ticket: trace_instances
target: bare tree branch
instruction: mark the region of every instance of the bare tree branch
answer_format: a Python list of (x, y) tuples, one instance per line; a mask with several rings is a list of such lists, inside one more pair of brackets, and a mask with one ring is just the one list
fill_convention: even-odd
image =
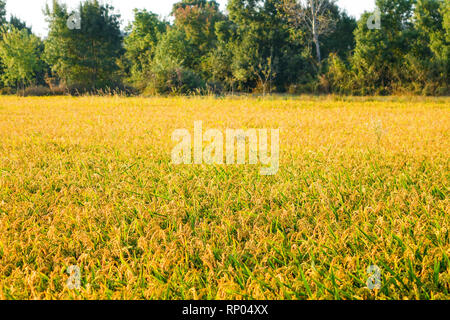
[(305, 25), (307, 29), (310, 33), (313, 41), (316, 47), (316, 51), (318, 63), (321, 64), (320, 36), (330, 33), (335, 28), (336, 22), (329, 14), (330, 9), (336, 0), (282, 0), (282, 10), (286, 15), (290, 23), (292, 23), (296, 28), (300, 28)]

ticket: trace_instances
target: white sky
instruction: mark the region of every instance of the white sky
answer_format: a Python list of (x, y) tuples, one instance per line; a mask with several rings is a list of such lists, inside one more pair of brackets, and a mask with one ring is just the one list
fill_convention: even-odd
[[(51, 0), (7, 0), (7, 9), (8, 15), (12, 14), (27, 22), (27, 26), (32, 26), (33, 31), (40, 36), (46, 36), (48, 29), (42, 11), (46, 3), (51, 3)], [(178, 0), (102, 0), (105, 2), (112, 4), (121, 14), (123, 22), (122, 24), (123, 28), (133, 17), (133, 8), (145, 8), (163, 16), (167, 16), (171, 13), (172, 5)], [(339, 6), (346, 9), (349, 14), (358, 18), (365, 10), (370, 11), (374, 9), (375, 5), (375, 0), (337, 0)], [(76, 7), (80, 0), (61, 0), (70, 7)], [(218, 0), (221, 6), (224, 10), (228, 0)]]

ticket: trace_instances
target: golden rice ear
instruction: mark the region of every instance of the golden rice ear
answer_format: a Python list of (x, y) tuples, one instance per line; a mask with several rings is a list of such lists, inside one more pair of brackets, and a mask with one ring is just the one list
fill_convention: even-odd
[[(0, 299), (199, 299), (290, 300), (319, 299), (447, 299), (449, 290), (448, 261), (448, 220), (449, 98), (404, 97), (276, 96), (268, 98), (245, 96), (222, 97), (127, 97), (106, 95), (100, 96), (19, 97), (14, 95), (0, 96)], [(243, 128), (245, 133), (267, 127), (267, 163), (271, 164), (271, 128), (279, 128), (279, 168), (275, 175), (261, 176), (261, 153), (256, 164), (231, 165), (212, 163), (174, 165), (171, 160), (173, 147), (183, 138), (194, 135), (194, 122), (201, 119), (204, 134), (211, 138), (223, 136), (227, 128)], [(189, 132), (179, 131), (178, 140), (172, 140), (172, 133), (181, 127)], [(193, 151), (193, 140), (187, 148), (182, 150)], [(247, 138), (237, 132), (239, 139)]]

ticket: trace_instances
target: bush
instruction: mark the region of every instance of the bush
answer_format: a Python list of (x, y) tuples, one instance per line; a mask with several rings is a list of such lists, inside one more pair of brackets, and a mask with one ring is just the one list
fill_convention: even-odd
[(189, 69), (177, 66), (171, 68), (155, 70), (149, 83), (143, 94), (177, 94), (186, 95), (205, 90), (206, 86), (205, 81), (196, 73)]
[(73, 84), (65, 88), (66, 93), (72, 95), (72, 96), (91, 95), (109, 96), (116, 95), (130, 96), (139, 94), (138, 90), (130, 86), (119, 83), (116, 84), (111, 86), (98, 89), (87, 88), (84, 84)]
[(326, 73), (326, 77), (329, 84), (330, 90), (331, 92), (339, 94), (349, 94), (354, 93), (351, 87), (351, 79), (350, 72), (344, 62), (340, 57), (335, 54), (331, 54), (329, 58), (328, 72)]
[(17, 95), (26, 97), (31, 96), (49, 96), (54, 95), (50, 88), (43, 86), (31, 86), (33, 87), (29, 87), (24, 90), (19, 90), (17, 91)]
[(287, 93), (291, 95), (313, 94), (315, 94), (319, 93), (319, 85), (317, 81), (312, 81), (310, 82), (290, 85), (287, 90)]
[(0, 88), (0, 95), (10, 95), (14, 93), (11, 88), (7, 87), (3, 87), (5, 88)]

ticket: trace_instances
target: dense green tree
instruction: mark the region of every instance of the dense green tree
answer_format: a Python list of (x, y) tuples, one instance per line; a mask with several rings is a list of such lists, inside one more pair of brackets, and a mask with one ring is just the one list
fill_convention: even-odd
[(154, 57), (159, 40), (166, 30), (168, 23), (160, 20), (157, 14), (155, 14), (146, 10), (134, 10), (134, 22), (128, 26), (127, 30), (128, 34), (124, 40), (124, 44), (126, 51), (125, 57), (126, 55), (127, 62), (130, 66), (130, 74), (132, 83), (141, 88), (145, 87), (145, 83), (150, 75), (152, 61)]
[(155, 52), (155, 56), (152, 62), (152, 77), (147, 90), (148, 93), (174, 93), (187, 94), (192, 93), (198, 89), (203, 89), (205, 85), (204, 80), (193, 70), (196, 66), (196, 62), (189, 53), (193, 51), (194, 45), (187, 38), (186, 34), (178, 28), (172, 26), (161, 38)]
[(14, 16), (6, 21), (5, 0), (0, 0), (0, 24), (3, 28), (2, 55), (0, 62), (0, 76), (9, 86), (22, 86), (33, 83), (42, 85), (45, 78), (53, 84), (55, 79), (70, 87), (91, 91), (119, 85), (124, 81), (146, 93), (170, 93), (185, 94), (208, 91), (285, 92), (295, 93), (329, 91), (346, 94), (387, 94), (399, 92), (411, 92), (419, 94), (448, 94), (450, 47), (450, 2), (445, 0), (376, 0), (381, 20), (380, 29), (369, 28), (368, 22), (375, 17), (374, 12), (366, 12), (357, 22), (337, 6), (335, 0), (229, 0), (226, 13), (221, 11), (216, 0), (181, 0), (173, 6), (171, 22), (163, 21), (154, 13), (144, 10), (135, 10), (133, 22), (122, 33), (119, 27), (119, 15), (114, 13), (111, 6), (102, 4), (97, 0), (82, 1), (77, 10), (71, 11), (57, 0), (45, 10), (50, 30), (46, 41), (42, 42), (23, 21)]
[[(4, 26), (6, 22), (6, 4), (5, 0), (0, 0), (0, 28)], [(0, 59), (0, 76), (1, 78), (4, 73), (4, 69), (5, 67), (1, 61)], [(0, 87), (3, 87), (3, 83), (0, 82)]]
[(54, 0), (52, 8), (46, 7), (46, 14), (49, 24), (49, 35), (45, 43), (46, 61), (52, 66), (52, 70), (69, 86), (78, 86), (82, 89), (96, 90), (110, 86), (117, 85), (118, 60), (123, 53), (122, 36), (119, 26), (119, 15), (113, 13), (113, 9), (110, 5), (102, 4), (96, 0), (89, 0), (80, 4), (78, 10), (73, 12), (68, 12), (67, 7)]
[(347, 58), (353, 51), (356, 45), (354, 33), (357, 27), (357, 22), (354, 18), (350, 16), (344, 11), (340, 9), (337, 5), (333, 5), (330, 9), (330, 15), (335, 22), (331, 31), (326, 35), (321, 38), (323, 57), (328, 57), (331, 53), (335, 53), (342, 58)]
[(6, 85), (23, 89), (27, 85), (32, 83), (34, 78), (43, 68), (42, 62), (40, 60), (40, 51), (41, 43), (39, 38), (30, 33), (25, 29), (20, 30), (12, 26), (8, 27), (3, 27), (2, 34), (2, 38), (0, 42), (0, 58), (5, 68), (2, 78), (3, 81)]
[(27, 30), (30, 34), (32, 33), (32, 29), (26, 25), (26, 22), (21, 20), (21, 19), (13, 15), (12, 14), (9, 21), (9, 25), (13, 26), (17, 29), (21, 30), (23, 29)]
[[(418, 93), (431, 94), (444, 93), (448, 88), (447, 81), (448, 83), (450, 51), (449, 43), (446, 39), (446, 32), (444, 24), (445, 14), (445, 10), (449, 8), (450, 3), (442, 0), (418, 0), (415, 6), (413, 19), (414, 27), (412, 37), (414, 41), (412, 41), (411, 48), (405, 57), (402, 79), (403, 85), (408, 91), (412, 91)], [(410, 84), (408, 87), (405, 82)]]
[(352, 63), (355, 76), (355, 85), (360, 87), (360, 94), (376, 93), (385, 94), (389, 92), (392, 88), (393, 80), (399, 77), (399, 72), (402, 67), (405, 55), (409, 50), (411, 45), (412, 13), (412, 7), (415, 0), (377, 0), (377, 5), (381, 14), (381, 29), (368, 29), (368, 20), (374, 13), (365, 13), (359, 21), (355, 36), (357, 43)]
[(205, 89), (205, 84), (206, 80), (210, 80), (210, 72), (206, 61), (210, 53), (216, 49), (217, 43), (217, 37), (215, 31), (215, 25), (225, 20), (225, 16), (220, 12), (219, 7), (216, 1), (202, 0), (184, 0), (175, 4), (173, 8), (172, 14), (174, 18), (174, 24), (170, 27), (166, 33), (160, 35), (151, 65), (152, 78), (146, 92), (168, 92), (187, 93)]
[(227, 19), (216, 23), (216, 31), (215, 31), (217, 40), (216, 44), (216, 48), (212, 49), (204, 58), (202, 62), (202, 67), (203, 73), (209, 82), (213, 89), (222, 91), (224, 90), (233, 91), (236, 80), (233, 74), (232, 62), (233, 60), (233, 44), (232, 37), (235, 33), (236, 25)]
[(4, 0), (0, 0), (0, 27), (4, 25), (6, 22), (6, 1)]
[[(38, 41), (37, 53), (40, 64), (40, 68), (38, 70), (35, 74), (32, 82), (37, 85), (44, 85), (46, 84), (45, 80), (46, 76), (50, 71), (50, 67), (48, 65), (43, 59), (44, 47), (45, 47), (43, 41), (39, 37), (35, 37)], [(27, 26), (26, 22), (15, 16), (11, 14), (9, 21), (5, 22), (5, 26), (4, 27), (8, 29), (14, 28), (18, 30), (25, 30), (29, 35), (33, 35), (31, 27)], [(1, 70), (0, 73), (1, 75)]]
[(219, 5), (215, 0), (183, 0), (173, 5), (172, 14), (174, 18), (174, 25), (185, 34), (186, 38), (192, 45), (192, 50), (190, 60), (194, 61), (196, 65), (199, 65), (202, 57), (215, 47), (216, 43), (215, 24), (226, 19), (220, 10)]
[(228, 6), (229, 18), (236, 26), (236, 31), (232, 38), (233, 60), (232, 64), (233, 74), (238, 83), (238, 90), (251, 90), (255, 88), (264, 89), (264, 82), (270, 81), (269, 85), (273, 90), (283, 91), (287, 89), (290, 84), (295, 84), (311, 77), (313, 70), (307, 59), (312, 55), (308, 51), (305, 44), (305, 37), (294, 32), (294, 28), (280, 11), (281, 0), (267, 0), (263, 2), (251, 0), (230, 0)]
[(448, 8), (448, 2), (441, 0), (378, 0), (377, 4), (381, 14), (381, 22), (380, 29), (368, 29), (367, 22), (373, 13), (365, 13), (360, 20), (355, 34), (356, 42), (355, 52), (348, 64), (335, 55), (330, 61), (330, 71), (328, 76), (335, 91), (340, 93), (367, 94), (389, 94), (399, 92), (411, 92), (419, 94), (443, 94), (448, 93), (448, 71), (449, 49), (445, 26), (445, 12)]

